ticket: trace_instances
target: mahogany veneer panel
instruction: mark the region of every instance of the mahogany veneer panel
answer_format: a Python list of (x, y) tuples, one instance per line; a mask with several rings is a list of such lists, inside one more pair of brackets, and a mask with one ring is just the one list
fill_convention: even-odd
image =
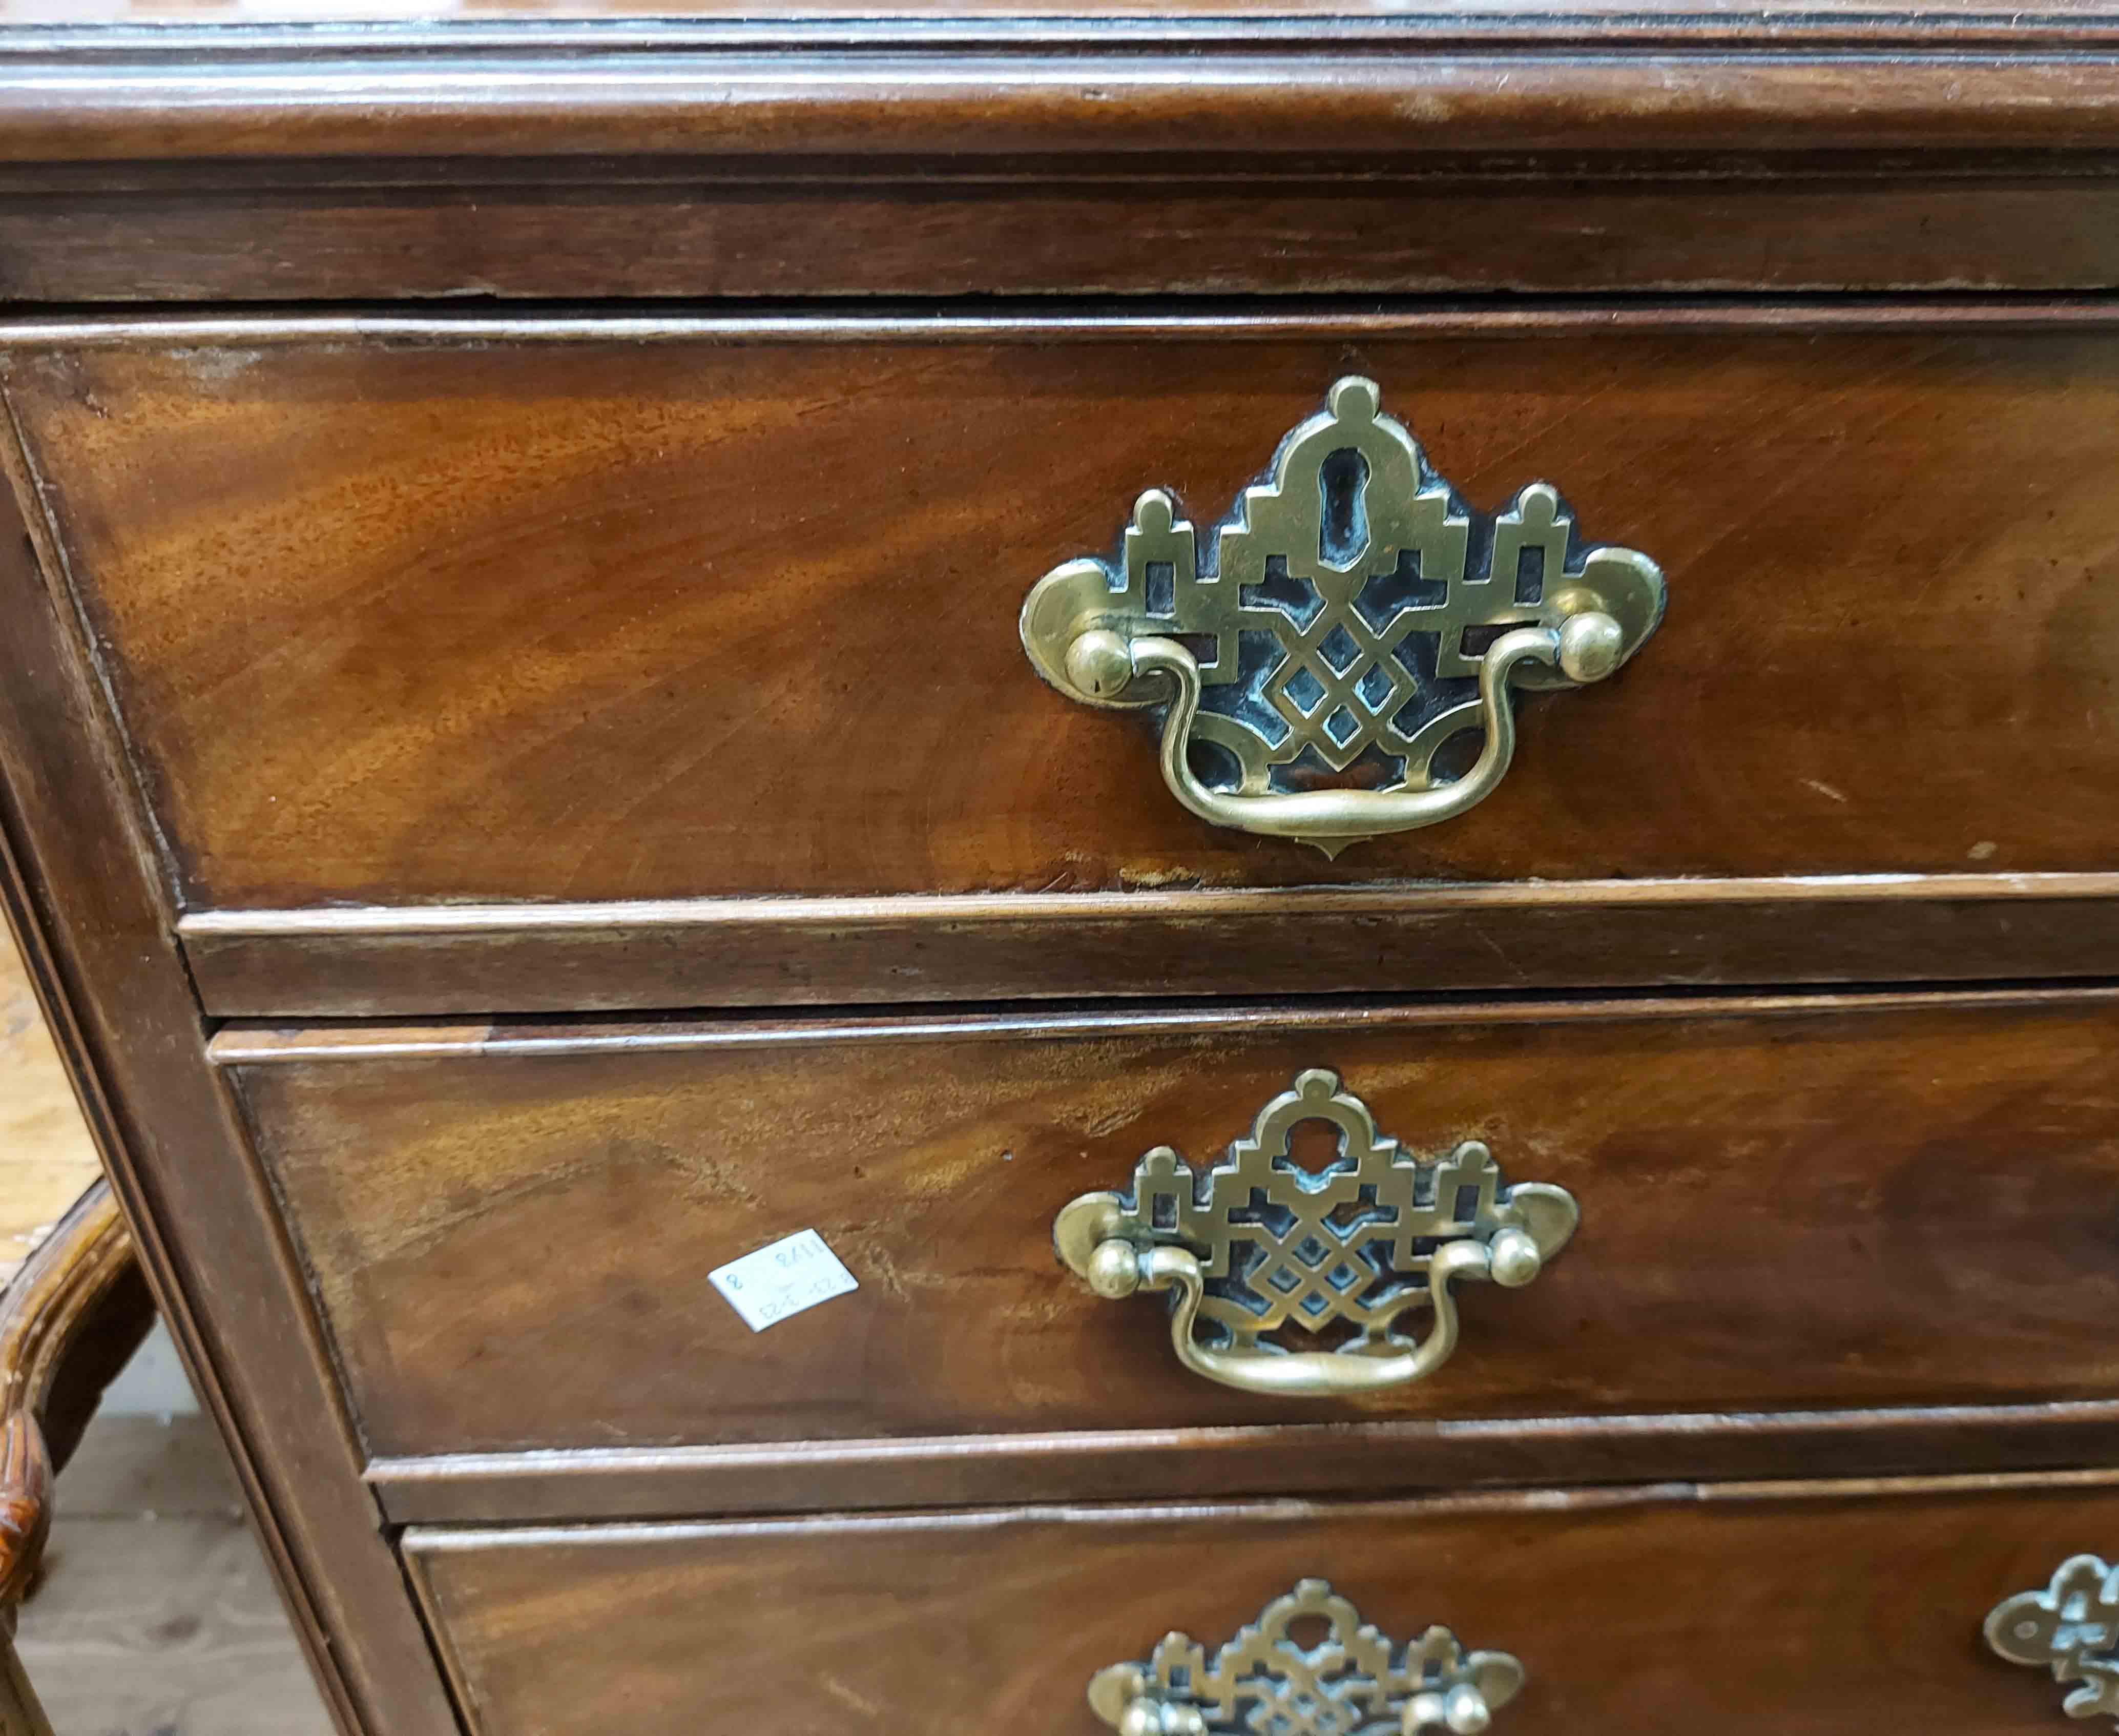
[(410, 1531), (405, 1548), (457, 1670), (477, 1736), (601, 1736), (616, 1719), (638, 1730), (770, 1729), (786, 1736), (853, 1736), (905, 1707), (934, 1736), (979, 1736), (997, 1727), (1034, 1736), (1090, 1736), (1104, 1729), (1083, 1697), (1096, 1669), (1146, 1654), (1172, 1627), (1217, 1646), (1304, 1576), (1323, 1576), (1394, 1638), (1446, 1623), (1468, 1645), (1513, 1651), (1528, 1671), (1524, 1692), (1497, 1719), (1525, 1736), (1870, 1735), (1884, 1729), (1949, 1731), (1954, 1736), (2050, 1736), (2061, 1692), (2045, 1673), (2009, 1665), (1985, 1650), (1979, 1622), (2001, 1596), (2043, 1585), (2060, 1561), (2119, 1528), (2119, 1495), (2093, 1483), (1959, 1491), (1904, 1485), (1658, 1489), (1398, 1505), (1015, 1509), (938, 1516), (495, 1532)]
[[(375, 1454), (1403, 1418), (2088, 1399), (2119, 1390), (2119, 996), (2097, 995), (1801, 1003), (1183, 1012), (1060, 1021), (995, 1017), (837, 1023), (229, 1030), (217, 1040), (304, 1256), (366, 1441)], [(1463, 1345), (1434, 1379), (1357, 1401), (1274, 1401), (1208, 1383), (1175, 1362), (1161, 1301), (1100, 1302), (1055, 1261), (1051, 1219), (1077, 1193), (1126, 1184), (1140, 1153), (1159, 1143), (1209, 1162), (1301, 1068), (1336, 1068), (1389, 1133), (1423, 1153), (1485, 1137), (1510, 1179), (1559, 1182), (1582, 1204), (1577, 1238), (1528, 1289), (1468, 1288)], [(848, 1264), (861, 1288), (754, 1334), (705, 1282), (707, 1270), (795, 1230), (814, 1227)]]
[[(190, 903), (211, 905), (1349, 882), (2110, 867), (2119, 830), (2119, 706), (2105, 644), (2119, 629), (2119, 531), (2105, 500), (2119, 457), (2119, 337), (2099, 332), (1705, 332), (1472, 339), (1330, 335), (1063, 342), (1064, 323), (971, 339), (937, 322), (890, 342), (784, 322), (748, 343), (740, 321), (693, 338), (498, 343), (363, 340), (24, 348), (8, 364), (9, 391)], [(1629, 669), (1602, 688), (1529, 703), (1517, 767), (1470, 816), (1342, 856), (1209, 829), (1177, 808), (1138, 728), (1060, 699), (1032, 675), (1015, 640), (1022, 592), (1055, 560), (1111, 544), (1139, 488), (1171, 485), (1195, 515), (1217, 514), (1341, 370), (1366, 369), (1471, 499), (1491, 504), (1535, 477), (1559, 482), (1590, 534), (1649, 550), (1670, 575), (1668, 622)]]
[(160, 1309), (206, 1409), (228, 1443), (252, 1518), (332, 1715), (344, 1731), (406, 1736), (457, 1736), (447, 1692), (360, 1475), (358, 1451), (273, 1205), (245, 1145), (231, 1095), (208, 1062), (197, 999), (172, 931), (174, 919), (99, 690), (63, 599), (49, 583), (49, 552), (9, 499), (0, 514), (0, 909), (21, 950)]

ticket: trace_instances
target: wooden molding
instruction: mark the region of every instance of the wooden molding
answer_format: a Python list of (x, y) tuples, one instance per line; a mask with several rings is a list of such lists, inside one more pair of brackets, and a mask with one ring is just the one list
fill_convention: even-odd
[(1449, 1486), (1486, 1490), (1568, 1479), (1765, 1478), (1790, 1472), (1880, 1477), (1941, 1461), (1996, 1473), (2052, 1470), (2096, 1463), (2119, 1421), (2119, 1404), (2098, 1402), (1830, 1411), (1345, 1423), (1070, 1434), (377, 1458), (366, 1475), (391, 1523), (538, 1523), (659, 1516), (668, 1513), (741, 1514), (818, 1507), (911, 1508), (1024, 1499), (1206, 1499), (1261, 1492), (1346, 1497)]
[[(862, 1004), (902, 999), (902, 961), (917, 954), (923, 997), (958, 1002), (1064, 992), (1070, 982), (1118, 999), (1180, 995), (1518, 989), (2098, 977), (2119, 974), (2119, 876), (2089, 875), (1857, 877), (1839, 880), (1666, 881), (1347, 889), (742, 900), (196, 912), (180, 920), (178, 931), (207, 1011), (227, 1018), (611, 1011), (674, 1006)], [(1071, 962), (1064, 974), (1049, 969), (1055, 944)]]
[(11, 161), (122, 162), (567, 155), (823, 156), (883, 151), (902, 157), (1057, 154), (1360, 152), (1648, 149), (1667, 151), (2108, 148), (2119, 141), (2119, 90), (2101, 55), (2109, 39), (2090, 22), (2096, 45), (2035, 39), (1969, 60), (1898, 23), (1870, 26), (1858, 43), (1798, 56), (1734, 52), (1728, 37), (1684, 45), (1666, 21), (1653, 79), (1599, 52), (1598, 25), (1570, 19), (1542, 37), (1433, 45), (1409, 30), (1376, 47), (1236, 33), (1220, 44), (1045, 38), (1021, 27), (998, 47), (927, 40), (763, 51), (758, 39), (633, 48), (621, 37), (575, 35), (554, 44), (519, 30), (489, 56), (435, 57), (432, 37), (308, 52), (264, 41), (248, 53), (173, 57), (139, 45), (115, 53), (63, 36), (0, 60), (0, 148)]

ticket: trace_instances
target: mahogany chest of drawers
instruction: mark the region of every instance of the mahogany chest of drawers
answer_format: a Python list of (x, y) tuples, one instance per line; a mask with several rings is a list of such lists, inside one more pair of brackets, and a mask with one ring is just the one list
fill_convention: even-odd
[(70, 24), (18, 5), (0, 39), (0, 380), (12, 532), (0, 541), (0, 880), (170, 1321), (227, 1436), (321, 1682), (348, 1736), (857, 1735), (1175, 1736), (2037, 1731), (2119, 1707), (2119, 14), (2105, 11), (1305, 4), (775, 4), (300, 14), (207, 3)]

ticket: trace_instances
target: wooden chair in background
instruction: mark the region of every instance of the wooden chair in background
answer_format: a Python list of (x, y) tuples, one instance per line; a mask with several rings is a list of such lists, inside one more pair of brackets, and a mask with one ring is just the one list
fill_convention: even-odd
[(123, 1367), (154, 1325), (155, 1310), (107, 1181), (98, 1179), (0, 1289), (0, 1736), (53, 1736), (49, 1724), (21, 1666), (12, 1641), (17, 1608), (36, 1573), (50, 1526), (53, 1479), (72, 1455), (104, 1388)]

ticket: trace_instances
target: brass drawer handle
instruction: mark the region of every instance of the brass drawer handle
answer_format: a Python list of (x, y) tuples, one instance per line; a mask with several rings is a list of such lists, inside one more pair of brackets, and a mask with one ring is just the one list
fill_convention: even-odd
[[(1434, 1625), (1411, 1645), (1401, 1645), (1362, 1621), (1356, 1607), (1322, 1579), (1306, 1579), (1272, 1604), (1208, 1659), (1203, 1646), (1182, 1632), (1166, 1634), (1147, 1660), (1110, 1665), (1091, 1679), (1087, 1698), (1097, 1715), (1124, 1736), (1222, 1736), (1254, 1731), (1305, 1733), (1305, 1736), (1363, 1736), (1393, 1728), (1403, 1736), (1435, 1728), (1468, 1736), (1487, 1729), (1493, 1712), (1516, 1697), (1526, 1678), (1519, 1660), (1505, 1652), (1466, 1651), (1449, 1628)], [(1326, 1636), (1306, 1646), (1290, 1632), (1295, 1622), (1323, 1622)]]
[(2063, 1699), (2062, 1710), (2070, 1718), (2085, 1718), (2102, 1713), (2119, 1718), (2119, 1571), (2094, 1555), (2082, 1554), (2063, 1562), (2043, 1590), (2018, 1594), (2002, 1601), (1987, 1617), (1983, 1632), (1991, 1650), (2011, 1663), (2049, 1668), (2056, 1683), (2078, 1685)]
[[(1468, 1140), (1444, 1158), (1426, 1163), (1379, 1135), (1370, 1111), (1330, 1070), (1308, 1070), (1260, 1112), (1248, 1138), (1234, 1143), (1222, 1163), (1196, 1175), (1171, 1147), (1156, 1147), (1138, 1162), (1129, 1195), (1101, 1191), (1075, 1198), (1056, 1217), (1053, 1237), (1062, 1260), (1100, 1296), (1117, 1299), (1142, 1290), (1174, 1292), (1170, 1334), (1185, 1366), (1219, 1383), (1263, 1394), (1326, 1397), (1417, 1381), (1440, 1366), (1455, 1348), (1458, 1327), (1453, 1281), (1481, 1278), (1513, 1288), (1529, 1283), (1570, 1239), (1579, 1217), (1574, 1198), (1560, 1186), (1527, 1182), (1505, 1188), (1488, 1148)], [(1314, 1174), (1293, 1162), (1290, 1143), (1299, 1122), (1328, 1121), (1339, 1130), (1339, 1156)], [(1344, 1325), (1353, 1328), (1350, 1340), (1330, 1349), (1289, 1349), (1264, 1336), (1291, 1327), (1313, 1334)], [(1426, 1338), (1415, 1343), (1394, 1333), (1399, 1316), (1424, 1303), (1434, 1316)]]
[[(1509, 768), (1516, 740), (1509, 689), (1567, 688), (1604, 679), (1634, 653), (1659, 623), (1666, 593), (1657, 564), (1632, 550), (1582, 543), (1556, 489), (1530, 484), (1501, 514), (1476, 514), (1431, 468), (1406, 428), (1379, 411), (1376, 383), (1351, 375), (1331, 388), (1328, 410), (1303, 422), (1282, 442), (1269, 480), (1245, 490), (1231, 517), (1209, 531), (1205, 547), (1162, 490), (1140, 495), (1117, 563), (1076, 558), (1046, 573), (1025, 600), (1020, 634), (1038, 673), (1072, 699), (1114, 709), (1166, 707), (1159, 758), (1166, 782), (1181, 805), (1213, 824), (1309, 842), (1332, 856), (1358, 839), (1430, 825), (1464, 812), (1492, 791)], [(1435, 763), (1445, 742), (1471, 728), (1484, 736), (1476, 762), (1455, 777)], [(1346, 773), (1375, 787), (1317, 788), (1319, 777)], [(1199, 747), (1220, 759), (1203, 774), (1194, 759)]]

